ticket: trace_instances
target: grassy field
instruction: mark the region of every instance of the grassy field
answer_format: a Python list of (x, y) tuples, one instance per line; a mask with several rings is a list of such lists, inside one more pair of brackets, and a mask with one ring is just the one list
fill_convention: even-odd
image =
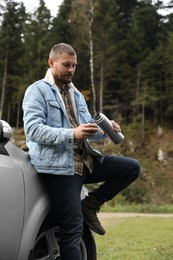
[(97, 246), (97, 260), (173, 260), (173, 217), (142, 217), (137, 217), (112, 217), (101, 221), (106, 230), (106, 234), (103, 236), (95, 235), (96, 242)]

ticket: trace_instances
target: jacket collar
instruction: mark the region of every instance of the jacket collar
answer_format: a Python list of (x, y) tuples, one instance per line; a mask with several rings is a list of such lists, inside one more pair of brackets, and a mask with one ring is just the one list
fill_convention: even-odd
[(45, 77), (43, 78), (43, 82), (44, 81), (51, 85), (55, 85), (55, 81), (52, 73), (50, 68), (49, 68), (46, 73)]
[[(46, 73), (45, 77), (43, 78), (43, 82), (44, 81), (51, 85), (51, 86), (55, 86), (57, 89), (57, 84), (56, 86), (55, 81), (52, 73), (50, 68), (49, 68)], [(73, 91), (79, 92), (72, 82), (68, 84), (69, 88), (72, 90), (73, 88)]]
[[(61, 96), (59, 89), (55, 83), (55, 81), (52, 73), (50, 68), (49, 68), (46, 73), (45, 77), (43, 78), (43, 82), (44, 81), (50, 85), (51, 85), (52, 88), (56, 91), (62, 102), (64, 109), (65, 107), (64, 102)], [(68, 84), (69, 88), (69, 91), (71, 96), (73, 109), (74, 109), (74, 112), (77, 122), (78, 120), (76, 106), (75, 98), (74, 95), (74, 91), (78, 96), (80, 92), (78, 90), (74, 85), (72, 82)]]

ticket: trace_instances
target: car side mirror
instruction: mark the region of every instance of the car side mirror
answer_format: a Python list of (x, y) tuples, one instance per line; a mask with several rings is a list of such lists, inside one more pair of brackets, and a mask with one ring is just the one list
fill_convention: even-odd
[(2, 120), (0, 120), (0, 142), (5, 142), (9, 141), (12, 135), (13, 131), (11, 127), (6, 121)]

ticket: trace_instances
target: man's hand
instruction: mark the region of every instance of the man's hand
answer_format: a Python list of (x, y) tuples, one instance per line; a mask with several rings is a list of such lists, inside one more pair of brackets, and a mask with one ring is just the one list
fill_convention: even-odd
[(93, 123), (89, 123), (87, 124), (83, 124), (79, 125), (76, 129), (75, 127), (75, 139), (79, 140), (84, 139), (90, 138), (94, 136), (95, 136), (96, 132), (98, 131), (98, 127), (97, 124)]
[(121, 132), (121, 128), (120, 125), (113, 120), (110, 120), (110, 122), (111, 122), (113, 127), (116, 132)]

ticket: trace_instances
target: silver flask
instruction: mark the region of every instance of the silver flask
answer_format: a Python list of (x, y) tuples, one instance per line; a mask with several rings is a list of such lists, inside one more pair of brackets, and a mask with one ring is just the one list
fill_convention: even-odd
[(115, 131), (115, 130), (112, 125), (111, 121), (103, 114), (99, 112), (96, 112), (93, 117), (98, 126), (104, 131), (115, 144), (119, 144), (124, 138), (124, 135), (120, 132)]

